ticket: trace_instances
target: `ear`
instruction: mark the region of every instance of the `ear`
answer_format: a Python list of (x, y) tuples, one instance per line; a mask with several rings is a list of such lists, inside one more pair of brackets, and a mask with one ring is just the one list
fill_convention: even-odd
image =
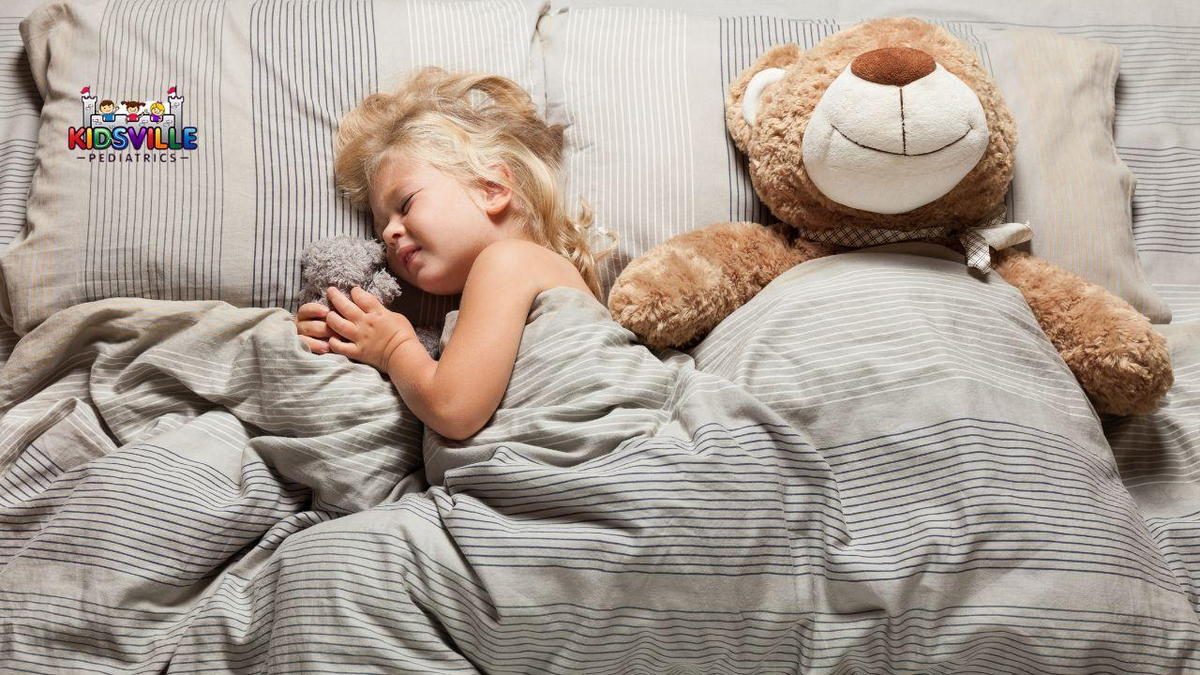
[(803, 52), (797, 44), (784, 44), (773, 47), (766, 52), (751, 66), (745, 70), (731, 86), (726, 101), (726, 121), (729, 132), (739, 150), (745, 152), (754, 132), (754, 126), (764, 96), (769, 96), (770, 86), (781, 78), (788, 67), (798, 62)]
[(482, 207), (489, 216), (497, 216), (503, 213), (510, 203), (512, 198), (512, 191), (510, 186), (513, 182), (513, 176), (509, 167), (501, 162), (488, 166), (504, 177), (505, 183), (490, 180), (484, 181), (481, 187)]

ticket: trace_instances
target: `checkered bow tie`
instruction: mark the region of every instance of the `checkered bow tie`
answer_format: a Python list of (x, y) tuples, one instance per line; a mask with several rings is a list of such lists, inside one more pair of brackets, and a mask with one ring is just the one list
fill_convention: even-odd
[(932, 227), (906, 231), (877, 228), (850, 227), (820, 230), (797, 228), (800, 236), (811, 241), (853, 248), (859, 248), (915, 240), (957, 238), (963, 246), (967, 265), (984, 273), (991, 272), (991, 250), (1000, 250), (1031, 240), (1032, 230), (1027, 223), (1003, 222), (999, 218), (987, 224), (962, 230), (949, 227)]

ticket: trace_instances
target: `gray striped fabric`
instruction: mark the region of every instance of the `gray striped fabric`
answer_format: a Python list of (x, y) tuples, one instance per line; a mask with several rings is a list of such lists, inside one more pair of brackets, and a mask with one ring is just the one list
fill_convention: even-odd
[[(1038, 163), (1015, 176), (1014, 192), (1025, 197), (1009, 201), (1009, 220), (1032, 221), (1038, 255), (1108, 287), (1160, 323), (1171, 314), (1148, 280), (1172, 292), (1177, 284), (1189, 294), (1182, 318), (1194, 316), (1200, 282), (1199, 231), (1189, 223), (1200, 173), (1188, 158), (1200, 149), (1200, 118), (1184, 109), (1200, 95), (1200, 12), (1177, 8), (1182, 26), (1120, 24), (1110, 12), (1110, 24), (1073, 24), (1054, 7), (1004, 4), (969, 8), (941, 6), (917, 12), (970, 44), (1010, 97), (1020, 92), (1081, 89), (1077, 98), (1091, 102), (1068, 126), (1033, 106), (1024, 118), (1017, 108), (1021, 161)], [(628, 261), (671, 236), (719, 221), (776, 222), (755, 196), (741, 156), (724, 130), (723, 107), (727, 86), (767, 48), (790, 41), (806, 48), (856, 21), (838, 13), (784, 3), (757, 3), (752, 11), (739, 2), (702, 2), (682, 12), (666, 7), (621, 7), (563, 0), (540, 27), (546, 62), (548, 113), (571, 125), (567, 163), (572, 191), (596, 201), (598, 223), (619, 233), (623, 248), (602, 275), (607, 290)], [(1021, 58), (1043, 62), (1035, 79), (1011, 61), (989, 55), (989, 40), (1008, 46), (1012, 38), (994, 37), (998, 29), (1041, 28), (1115, 45), (1121, 49), (1121, 76), (1115, 93), (1117, 158), (1112, 149), (1112, 101), (1095, 87), (1112, 87), (1111, 48), (1065, 40), (1069, 49), (1049, 38), (1020, 40)], [(914, 13), (914, 9), (871, 0), (841, 8), (857, 17)], [(1140, 182), (1130, 211), (1130, 170)], [(678, 111), (687, 111), (688, 123), (677, 123)], [(1059, 145), (1064, 136), (1073, 140), (1067, 152)], [(1025, 23), (1012, 22), (1013, 15), (1032, 17)], [(1102, 73), (1079, 72), (1099, 66)]]
[[(42, 100), (31, 75), (29, 64), (18, 29), (20, 21), (39, 4), (38, 0), (9, 0), (0, 6), (0, 254), (24, 227), (26, 207), (34, 166), (34, 161)], [(0, 365), (6, 361), (18, 338), (0, 314)], [(4, 295), (3, 283), (0, 278), (0, 296)]]
[[(295, 310), (299, 286), (299, 254), (308, 242), (341, 234), (370, 235), (369, 219), (335, 196), (332, 179), (332, 135), (338, 118), (371, 92), (392, 89), (409, 69), (432, 64), (455, 70), (483, 70), (511, 77), (542, 101), (541, 74), (529, 56), (539, 6), (522, 0), (470, 0), (456, 3), (418, 0), (181, 0), (164, 6), (159, 0), (70, 0), (44, 4), (23, 23), (33, 78), (50, 96), (42, 112), (36, 160), (42, 168), (32, 186), (28, 215), (32, 234), (13, 243), (0, 260), (6, 298), (0, 299), (0, 312), (22, 335), (57, 309), (105, 297), (129, 296), (171, 300), (220, 299), (239, 306), (277, 306)], [(177, 162), (95, 162), (67, 147), (67, 127), (80, 124), (82, 87), (101, 98), (159, 97), (173, 84), (184, 98), (183, 123), (197, 127), (199, 149), (179, 152)], [(458, 298), (430, 296), (409, 287), (397, 307), (419, 324), (439, 325)], [(0, 173), (34, 159), (27, 135), (22, 141), (26, 159), (5, 154)], [(0, 207), (0, 232), (8, 218)]]
[[(0, 395), (1, 622), (6, 665), (28, 672), (320, 672), (377, 671), (418, 673), (1183, 672), (1196, 669), (1200, 633), (1192, 588), (1198, 555), (1187, 544), (1197, 516), (1165, 515), (1145, 522), (1119, 479), (1099, 421), (1016, 291), (995, 278), (977, 280), (937, 247), (901, 245), (804, 264), (781, 276), (689, 353), (647, 351), (591, 295), (562, 286), (536, 297), (508, 389), (490, 426), (471, 440), (450, 443), (427, 429), (420, 441), (389, 383), (367, 366), (302, 350), (282, 310), (236, 309), (222, 303), (105, 300), (62, 311), (40, 325), (0, 374), (15, 387)], [(424, 490), (418, 449), (435, 484)]]
[(581, 196), (594, 207), (597, 225), (618, 232), (618, 250), (597, 270), (605, 295), (629, 261), (675, 234), (695, 228), (725, 203), (725, 178), (713, 170), (720, 144), (702, 142), (725, 132), (721, 110), (692, 105), (690, 94), (710, 72), (693, 62), (687, 14), (658, 9), (624, 7), (552, 13), (538, 26), (546, 62), (547, 119), (567, 125), (565, 162), (570, 204)]
[(1195, 483), (1200, 477), (1200, 321), (1161, 327), (1171, 346), (1176, 381), (1160, 409), (1153, 414), (1124, 418), (1113, 418), (1106, 421), (1105, 429), (1125, 483), (1145, 513), (1153, 517), (1187, 517), (1200, 512), (1200, 490)]
[(39, 116), (42, 102), (32, 78), (28, 61), (18, 29), (19, 23), (37, 3), (29, 0), (13, 0), (0, 7), (0, 252), (24, 227), (26, 202), (33, 172)]
[(153, 301), (119, 298), (76, 305), (19, 342), (2, 372), (5, 387), (0, 393), (0, 466), (10, 468), (30, 443), (50, 451), (50, 439), (59, 437), (72, 465), (99, 458), (110, 451), (152, 445), (222, 470), (240, 463), (243, 452), (271, 465), (280, 478), (313, 490), (314, 503), (327, 511), (352, 512), (380, 502), (398, 482), (419, 468), (420, 420), (407, 411), (390, 382), (373, 369), (339, 358), (321, 358), (308, 352), (298, 340), (290, 315), (281, 309), (238, 309), (219, 301)]
[(15, 332), (6, 324), (0, 321), (0, 366), (2, 366), (7, 360), (19, 339)]
[(3, 195), (0, 199), (0, 250), (7, 246), (24, 227), (26, 202), (32, 177), (36, 142), (21, 138), (10, 138), (0, 141), (0, 183), (3, 187)]

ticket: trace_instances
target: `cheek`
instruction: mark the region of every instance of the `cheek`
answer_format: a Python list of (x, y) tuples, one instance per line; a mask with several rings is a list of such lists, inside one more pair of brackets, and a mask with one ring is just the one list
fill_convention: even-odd
[(387, 267), (390, 273), (395, 276), (399, 278), (403, 278), (402, 270), (398, 263), (395, 262), (390, 254), (387, 258)]

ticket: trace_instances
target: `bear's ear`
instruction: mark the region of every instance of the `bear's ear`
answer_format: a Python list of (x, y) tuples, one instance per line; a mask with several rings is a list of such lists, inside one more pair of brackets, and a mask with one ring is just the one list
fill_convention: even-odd
[(726, 101), (726, 117), (727, 127), (737, 146), (741, 151), (746, 152), (763, 95), (769, 91), (770, 86), (782, 77), (786, 68), (799, 61), (802, 51), (797, 44), (784, 44), (773, 47), (766, 52), (751, 66), (745, 70), (731, 86)]

